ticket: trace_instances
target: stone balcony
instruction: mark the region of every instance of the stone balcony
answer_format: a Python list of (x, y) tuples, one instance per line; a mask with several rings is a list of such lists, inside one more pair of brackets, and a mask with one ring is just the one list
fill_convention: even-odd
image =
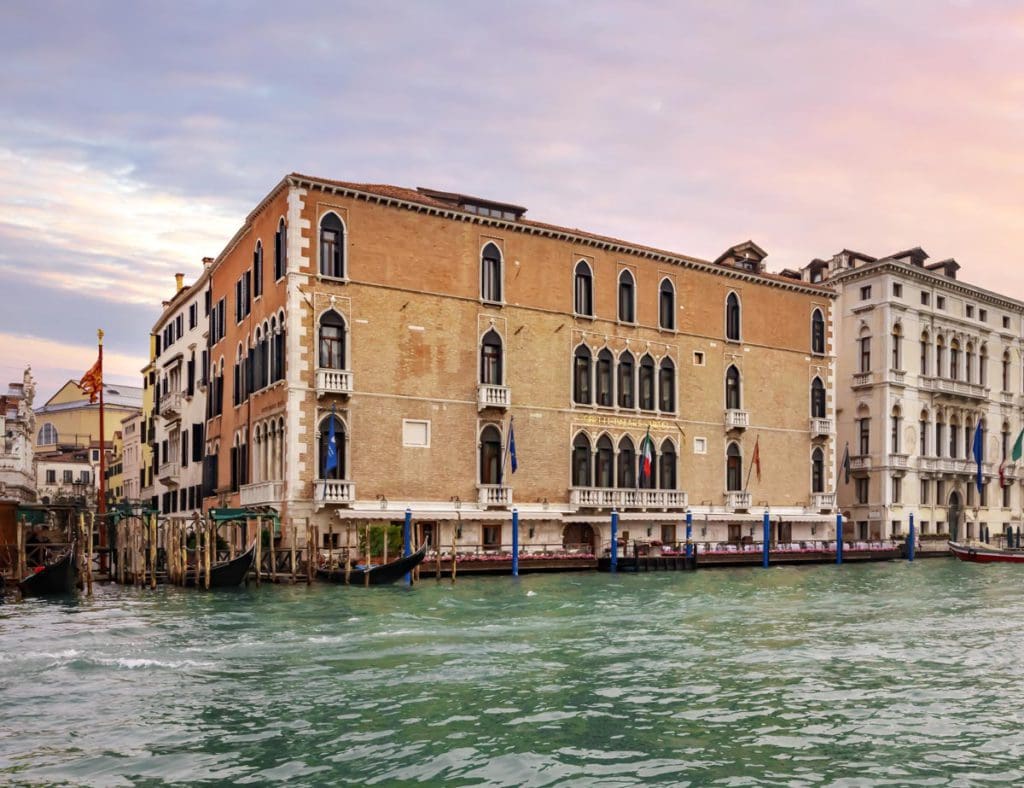
[(738, 409), (726, 409), (724, 416), (725, 427), (727, 431), (736, 430), (744, 430), (748, 428), (749, 424), (749, 414), (746, 410)]
[(478, 412), (488, 408), (508, 409), (511, 404), (511, 390), (508, 386), (489, 384), (478, 384)]
[(687, 492), (672, 490), (643, 489), (629, 488), (579, 487), (571, 487), (569, 494), (570, 505), (577, 508), (616, 509), (622, 510), (639, 509), (658, 509), (667, 510), (686, 509), (688, 505)]
[(316, 373), (316, 386), (317, 398), (329, 394), (348, 396), (353, 392), (353, 373), (349, 370), (317, 368)]
[(831, 419), (825, 418), (811, 418), (809, 428), (812, 438), (826, 437), (830, 436), (833, 430), (833, 423)]
[(874, 381), (874, 373), (869, 371), (870, 372), (861, 372), (852, 374), (851, 387), (856, 388), (865, 387), (873, 385)]
[(904, 386), (906, 383), (906, 371), (891, 369), (888, 371), (887, 382), (892, 385)]
[(892, 469), (898, 472), (906, 472), (909, 466), (909, 456), (906, 454), (889, 454), (888, 456), (887, 463)]
[(748, 511), (751, 506), (752, 496), (750, 492), (736, 491), (727, 491), (725, 494), (726, 504), (726, 508), (732, 511)]
[(314, 502), (318, 509), (326, 505), (351, 505), (355, 500), (355, 483), (349, 480), (319, 479), (314, 482)]
[(871, 471), (872, 463), (870, 455), (857, 455), (850, 457), (850, 467), (851, 471)]
[(180, 392), (173, 392), (165, 395), (160, 399), (159, 408), (159, 415), (170, 420), (175, 420), (180, 418), (182, 406), (182, 396)]
[(981, 384), (950, 380), (931, 376), (920, 376), (919, 381), (919, 388), (923, 391), (928, 391), (938, 394), (942, 394), (966, 399), (987, 400), (989, 389)]
[(829, 512), (834, 510), (836, 506), (836, 493), (812, 493), (810, 509), (815, 512)]
[(158, 471), (157, 475), (159, 480), (166, 486), (177, 486), (179, 482), (179, 476), (180, 466), (178, 462), (170, 462), (162, 462), (158, 467)]
[(512, 489), (510, 486), (495, 484), (478, 484), (478, 502), (481, 508), (498, 507), (508, 507), (512, 505)]
[(240, 506), (272, 505), (280, 503), (284, 497), (284, 481), (275, 480), (242, 485), (240, 489)]

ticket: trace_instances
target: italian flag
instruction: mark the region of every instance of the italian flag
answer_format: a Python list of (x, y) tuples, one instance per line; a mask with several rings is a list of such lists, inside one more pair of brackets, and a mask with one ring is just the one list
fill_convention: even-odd
[(653, 444), (648, 427), (647, 433), (641, 444), (641, 471), (642, 477), (646, 480), (650, 480), (652, 471), (654, 450)]

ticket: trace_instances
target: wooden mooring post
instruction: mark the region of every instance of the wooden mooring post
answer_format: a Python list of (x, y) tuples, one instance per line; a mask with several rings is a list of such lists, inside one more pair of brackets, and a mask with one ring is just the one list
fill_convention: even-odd
[(262, 518), (257, 516), (256, 520), (257, 528), (255, 561), (256, 571), (256, 585), (259, 586), (261, 582), (262, 550)]
[(271, 583), (276, 583), (277, 579), (276, 548), (275, 550), (275, 522), (273, 517), (268, 518), (268, 531), (269, 537), (268, 542), (270, 562), (270, 579)]
[(297, 525), (293, 519), (290, 524), (290, 578), (291, 583), (295, 585), (296, 579), (296, 551)]

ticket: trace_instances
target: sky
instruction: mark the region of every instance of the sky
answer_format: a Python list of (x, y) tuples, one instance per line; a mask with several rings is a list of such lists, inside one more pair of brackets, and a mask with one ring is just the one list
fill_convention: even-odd
[(59, 2), (11, 0), (0, 26), (0, 375), (15, 381), (30, 362), (43, 400), (95, 360), (95, 330), (104, 328), (107, 381), (139, 386), (151, 329), (179, 271), (194, 280), (205, 256), (217, 256), (260, 199), (289, 171), (349, 181), (435, 187), (527, 206), (529, 217), (709, 259), (748, 237), (767, 250), (769, 271), (798, 266), (848, 247), (877, 256), (920, 244), (935, 260), (956, 257), (964, 280), (1024, 300), (1024, 65), (1024, 4), (1006, 2), (601, 2), (303, 2)]

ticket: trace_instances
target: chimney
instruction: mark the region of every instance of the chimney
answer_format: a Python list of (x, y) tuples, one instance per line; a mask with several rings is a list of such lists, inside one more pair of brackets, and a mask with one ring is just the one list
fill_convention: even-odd
[(205, 268), (209, 268), (213, 263), (215, 258), (211, 257), (203, 257), (202, 262)]
[(183, 283), (184, 275), (183, 273), (177, 273), (173, 276), (175, 276), (176, 288), (176, 292), (180, 291), (183, 287)]

